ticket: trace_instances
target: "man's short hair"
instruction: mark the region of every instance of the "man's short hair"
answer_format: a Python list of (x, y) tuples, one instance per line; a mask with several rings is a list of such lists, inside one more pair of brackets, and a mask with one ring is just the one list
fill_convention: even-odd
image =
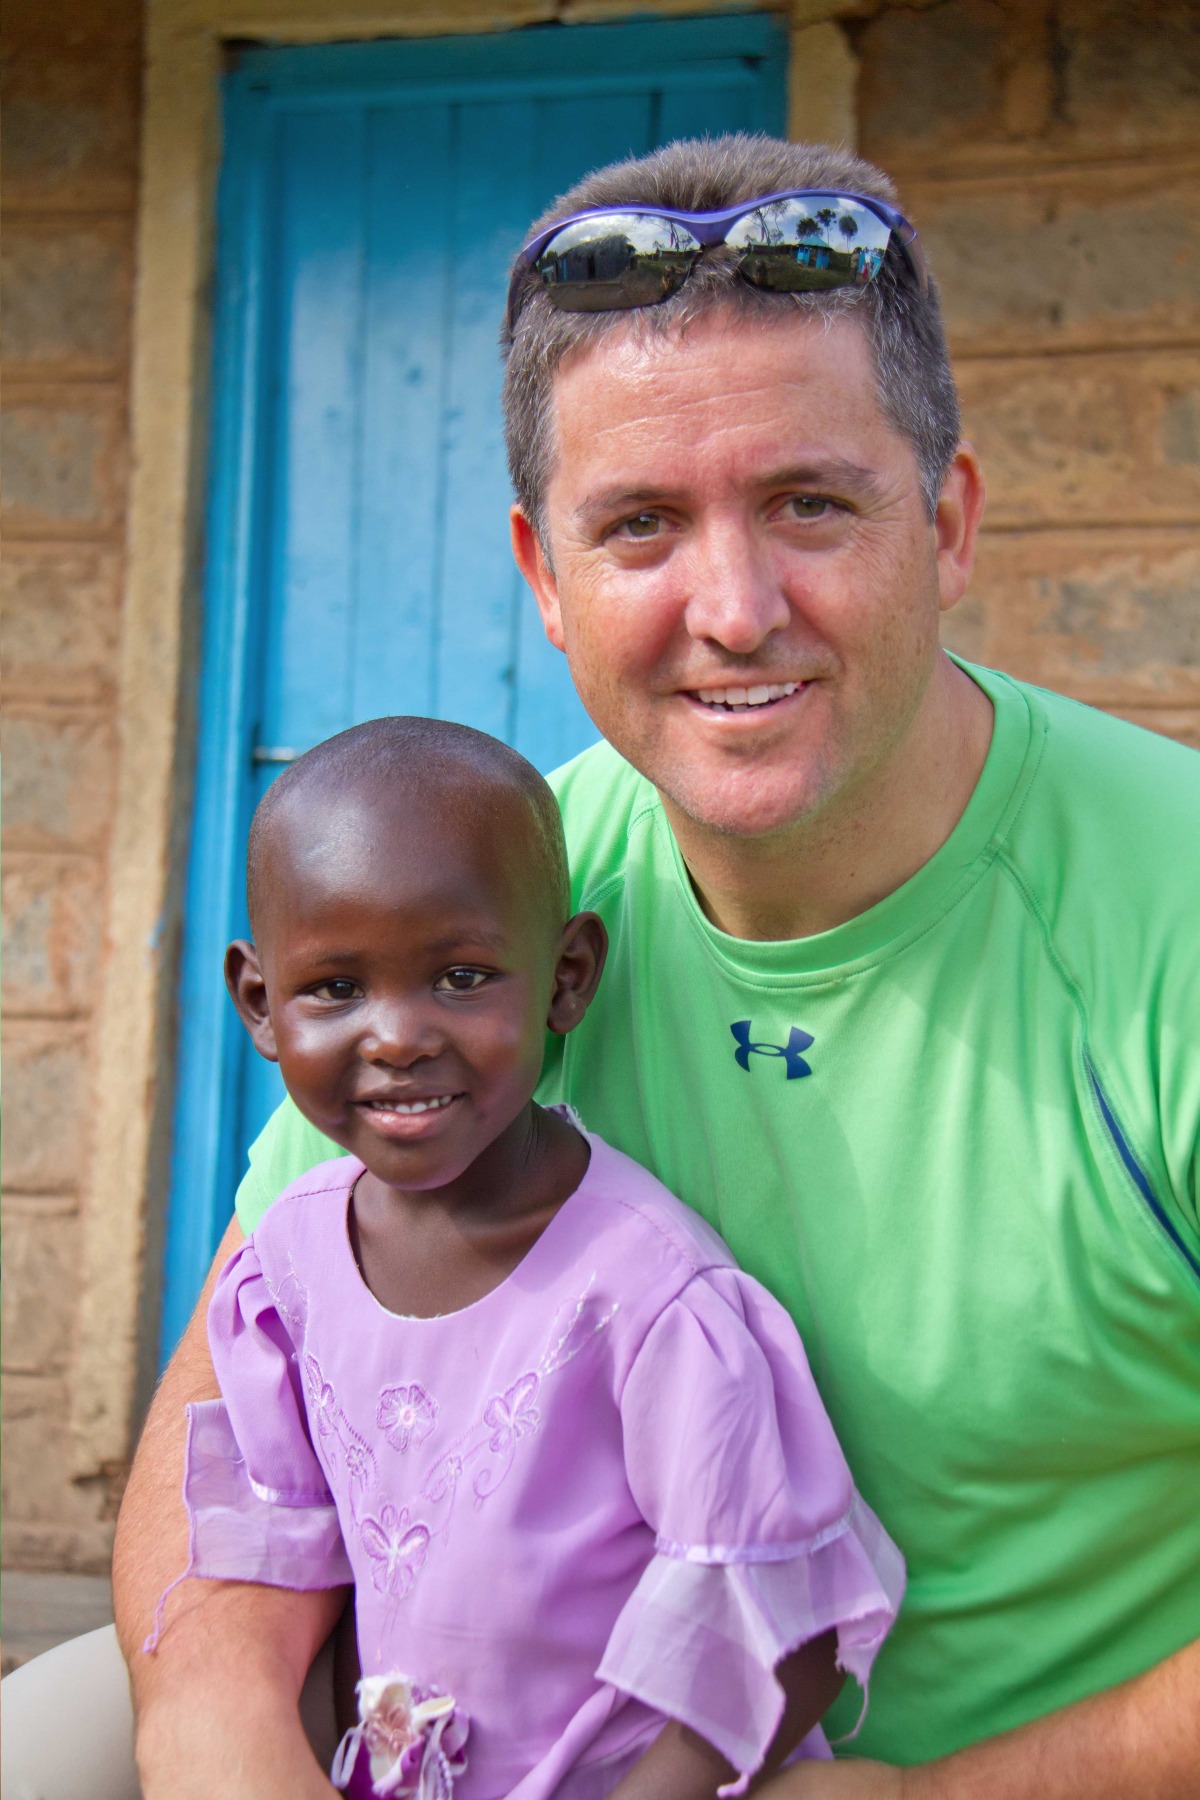
[[(711, 310), (723, 309), (762, 318), (789, 306), (805, 317), (835, 318), (848, 311), (861, 320), (873, 352), (882, 411), (915, 452), (926, 507), (931, 518), (960, 437), (959, 409), (937, 292), (931, 277), (924, 293), (901, 248), (892, 240), (880, 272), (865, 288), (782, 295), (757, 290), (736, 273), (736, 257), (723, 250), (708, 250), (677, 294), (657, 305), (630, 312), (569, 313), (555, 309), (535, 272), (527, 272), (519, 289), (520, 313), (511, 335), (505, 326), (501, 341), (506, 364), (503, 400), (510, 473), (519, 503), (546, 548), (544, 498), (553, 463), (552, 385), (558, 368), (572, 352), (636, 321), (636, 329), (666, 333)], [(895, 187), (880, 170), (846, 150), (739, 134), (708, 139), (676, 141), (645, 157), (618, 162), (593, 172), (560, 197), (530, 228), (529, 237), (560, 219), (589, 208), (639, 204), (693, 211), (721, 209), (783, 189), (808, 187), (857, 192), (895, 204)]]

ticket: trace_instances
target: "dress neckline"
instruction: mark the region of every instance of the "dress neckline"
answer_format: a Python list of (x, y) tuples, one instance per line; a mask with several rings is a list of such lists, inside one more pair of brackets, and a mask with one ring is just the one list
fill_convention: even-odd
[(583, 1129), (570, 1108), (555, 1107), (546, 1109), (566, 1114), (588, 1148), (588, 1161), (578, 1185), (564, 1200), (530, 1247), (515, 1265), (496, 1285), (467, 1305), (444, 1313), (421, 1315), (399, 1313), (386, 1306), (368, 1285), (355, 1254), (351, 1238), (349, 1217), (355, 1188), (366, 1168), (361, 1159), (350, 1155), (351, 1177), (347, 1185), (338, 1235), (338, 1252), (346, 1258), (351, 1277), (381, 1315), (398, 1323), (426, 1326), (463, 1319), (490, 1305), (498, 1295), (513, 1286), (522, 1275), (528, 1273), (549, 1239), (558, 1237), (565, 1214), (574, 1214), (588, 1190), (596, 1163), (597, 1140)]

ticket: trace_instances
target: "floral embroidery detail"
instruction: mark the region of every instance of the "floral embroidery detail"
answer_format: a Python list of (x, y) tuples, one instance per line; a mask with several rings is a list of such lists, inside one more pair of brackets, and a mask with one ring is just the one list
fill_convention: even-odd
[(434, 1431), (438, 1410), (437, 1402), (418, 1382), (410, 1385), (385, 1388), (381, 1391), (376, 1418), (377, 1426), (384, 1432), (390, 1445), (400, 1453), (407, 1451), (411, 1445), (418, 1446)]
[(373, 1485), (375, 1476), (375, 1458), (368, 1447), (353, 1440), (343, 1446), (348, 1474), (352, 1483), (358, 1485), (365, 1491)]
[(416, 1574), (424, 1564), (431, 1534), (423, 1523), (411, 1523), (408, 1508), (383, 1505), (378, 1519), (367, 1516), (360, 1524), (362, 1541), (372, 1564), (372, 1581), (377, 1590), (397, 1600), (405, 1598), (412, 1587)]
[(555, 1315), (555, 1326), (569, 1306), (570, 1310), (566, 1325), (556, 1341), (548, 1345), (538, 1366), (538, 1372), (544, 1377), (564, 1367), (586, 1348), (589, 1343), (609, 1326), (619, 1310), (619, 1303), (614, 1302), (605, 1309), (590, 1297), (596, 1278), (593, 1272), (584, 1290), (572, 1306), (570, 1302), (561, 1305)]
[(333, 1388), (325, 1379), (316, 1358), (309, 1353), (304, 1359), (305, 1380), (309, 1396), (311, 1418), (321, 1436), (336, 1436), (337, 1418), (339, 1410)]
[(454, 1698), (433, 1685), (419, 1685), (398, 1672), (361, 1679), (356, 1686), (360, 1722), (345, 1734), (334, 1759), (330, 1777), (337, 1788), (345, 1788), (351, 1779), (361, 1745), (367, 1745), (372, 1790), (379, 1796), (397, 1796), (399, 1800), (452, 1800), (455, 1778), (467, 1770), (466, 1748), (470, 1719), (458, 1710)]
[[(300, 1359), (313, 1439), (334, 1487), (339, 1479), (370, 1562), (375, 1589), (399, 1601), (408, 1594), (435, 1538), (447, 1542), (465, 1476), (476, 1509), (506, 1481), (523, 1443), (542, 1429), (541, 1392), (544, 1382), (589, 1348), (610, 1325), (619, 1308), (592, 1294), (597, 1279), (593, 1273), (582, 1292), (558, 1305), (538, 1364), (486, 1399), (476, 1421), (428, 1465), (419, 1489), (422, 1505), (437, 1509), (426, 1521), (414, 1520), (406, 1507), (381, 1502), (379, 1463), (367, 1439), (352, 1426), (316, 1356), (306, 1350)], [(438, 1428), (439, 1401), (418, 1381), (381, 1389), (374, 1423), (392, 1448), (402, 1454), (418, 1450)]]
[(302, 1344), (307, 1326), (309, 1307), (308, 1293), (297, 1275), (292, 1258), (289, 1253), (288, 1268), (276, 1287), (264, 1273), (264, 1281), (273, 1304), (295, 1344)]
[(447, 1536), (460, 1482), (469, 1464), (473, 1466), (471, 1488), (477, 1508), (500, 1487), (510, 1472), (520, 1440), (537, 1434), (542, 1419), (536, 1403), (544, 1380), (561, 1370), (608, 1328), (619, 1309), (615, 1303), (605, 1306), (593, 1298), (594, 1273), (579, 1296), (560, 1305), (552, 1323), (550, 1336), (536, 1369), (527, 1371), (502, 1392), (488, 1398), (479, 1423), (457, 1439), (429, 1470), (421, 1491), (424, 1499), (434, 1505), (446, 1504), (446, 1514), (438, 1528), (439, 1536)]
[(492, 1431), (488, 1446), (493, 1454), (505, 1454), (519, 1438), (536, 1433), (541, 1417), (534, 1404), (540, 1385), (539, 1376), (533, 1371), (521, 1376), (506, 1392), (491, 1399), (485, 1408), (483, 1421)]
[(377, 1468), (375, 1455), (366, 1441), (351, 1425), (338, 1402), (333, 1386), (327, 1381), (315, 1356), (307, 1353), (302, 1360), (310, 1421), (322, 1443), (322, 1453), (332, 1476), (340, 1449), (349, 1481), (349, 1497), (352, 1516), (357, 1520), (360, 1500), (377, 1484)]
[(448, 1452), (434, 1464), (422, 1488), (423, 1496), (434, 1503), (439, 1503), (455, 1491), (464, 1471), (464, 1456), (456, 1449)]

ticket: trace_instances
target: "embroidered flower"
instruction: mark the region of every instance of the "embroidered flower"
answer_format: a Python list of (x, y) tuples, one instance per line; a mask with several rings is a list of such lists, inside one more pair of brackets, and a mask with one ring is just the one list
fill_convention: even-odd
[(267, 1280), (267, 1287), (274, 1306), (286, 1325), (293, 1340), (302, 1340), (306, 1332), (309, 1306), (307, 1292), (297, 1275), (289, 1256), (289, 1267), (276, 1288)]
[(438, 1409), (436, 1400), (417, 1382), (410, 1385), (385, 1388), (380, 1394), (376, 1422), (393, 1448), (402, 1453), (412, 1445), (419, 1446), (432, 1432), (436, 1422)]
[(368, 1447), (353, 1439), (343, 1445), (347, 1472), (352, 1484), (357, 1484), (365, 1491), (373, 1485), (375, 1478), (375, 1457)]
[(311, 1417), (321, 1436), (336, 1435), (339, 1410), (333, 1388), (325, 1379), (316, 1358), (309, 1353), (304, 1359), (305, 1379), (308, 1392)]
[(397, 1508), (389, 1503), (384, 1505), (378, 1518), (367, 1517), (362, 1521), (360, 1529), (364, 1546), (372, 1562), (372, 1579), (377, 1590), (398, 1600), (403, 1599), (411, 1589), (416, 1574), (424, 1564), (431, 1535), (424, 1523), (411, 1524), (408, 1508)]
[(539, 1391), (540, 1384), (538, 1374), (531, 1372), (522, 1376), (501, 1396), (495, 1396), (487, 1405), (484, 1412), (484, 1423), (491, 1431), (488, 1448), (495, 1454), (504, 1454), (517, 1439), (536, 1432), (540, 1421), (540, 1416), (534, 1403)]
[(432, 1503), (438, 1503), (455, 1492), (464, 1472), (464, 1456), (458, 1449), (451, 1449), (436, 1462), (426, 1478), (422, 1488), (422, 1495)]
[(432, 1685), (422, 1686), (396, 1671), (387, 1675), (366, 1677), (357, 1684), (359, 1723), (346, 1734), (336, 1753), (331, 1774), (334, 1785), (345, 1789), (351, 1778), (361, 1745), (367, 1746), (373, 1792), (379, 1796), (409, 1797), (413, 1800), (452, 1800), (454, 1781), (467, 1767), (465, 1748), (470, 1720), (457, 1710), (455, 1700)]

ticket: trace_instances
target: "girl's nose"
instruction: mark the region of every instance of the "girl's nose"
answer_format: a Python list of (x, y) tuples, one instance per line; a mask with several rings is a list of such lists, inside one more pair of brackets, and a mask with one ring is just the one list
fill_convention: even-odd
[(359, 1043), (360, 1054), (366, 1061), (404, 1069), (417, 1061), (438, 1055), (446, 1043), (439, 1025), (419, 1004), (379, 1002), (373, 1009)]

